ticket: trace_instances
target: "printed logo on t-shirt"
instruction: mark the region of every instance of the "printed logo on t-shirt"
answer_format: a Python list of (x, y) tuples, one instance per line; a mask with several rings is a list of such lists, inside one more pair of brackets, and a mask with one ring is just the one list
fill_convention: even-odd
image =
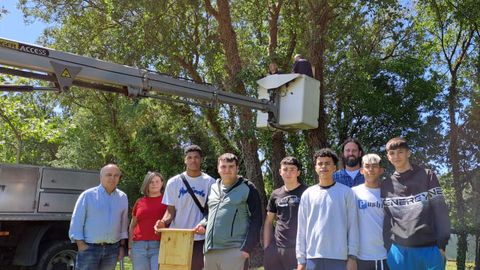
[(383, 204), (382, 203), (377, 201), (373, 202), (370, 202), (366, 200), (357, 200), (359, 210), (360, 209), (365, 209), (369, 207), (383, 208)]
[(280, 207), (285, 207), (289, 206), (298, 205), (300, 202), (300, 197), (299, 197), (295, 195), (291, 195), (282, 198), (277, 202), (277, 206)]
[(438, 197), (443, 197), (443, 192), (441, 188), (442, 187), (435, 187), (425, 192), (422, 192), (418, 194), (406, 197), (401, 197), (385, 198), (384, 201), (384, 206), (387, 207), (391, 207), (406, 206), (419, 203), (424, 203), (429, 201)]
[[(198, 195), (202, 197), (205, 197), (206, 195), (204, 191), (205, 190), (196, 190), (195, 187), (192, 187), (193, 193)], [(182, 187), (179, 191), (178, 199), (179, 197), (180, 199), (183, 195), (188, 194), (188, 189), (187, 191), (186, 187)]]

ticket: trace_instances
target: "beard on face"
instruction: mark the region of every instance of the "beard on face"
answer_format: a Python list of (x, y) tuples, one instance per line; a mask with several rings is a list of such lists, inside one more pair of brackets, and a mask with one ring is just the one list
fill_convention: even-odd
[(359, 163), (360, 165), (361, 157), (356, 157), (352, 155), (351, 155), (347, 157), (342, 157), (342, 160), (345, 166), (352, 167), (356, 167)]

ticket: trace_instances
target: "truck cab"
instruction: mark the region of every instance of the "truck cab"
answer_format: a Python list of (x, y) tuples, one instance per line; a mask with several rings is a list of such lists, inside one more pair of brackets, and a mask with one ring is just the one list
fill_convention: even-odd
[(53, 269), (74, 269), (76, 246), (69, 240), (68, 233), (70, 220), (77, 199), (81, 192), (91, 187), (99, 185), (99, 171), (92, 171), (54, 168), (38, 166), (10, 164), (0, 164), (0, 269), (15, 269), (22, 268), (42, 270)]

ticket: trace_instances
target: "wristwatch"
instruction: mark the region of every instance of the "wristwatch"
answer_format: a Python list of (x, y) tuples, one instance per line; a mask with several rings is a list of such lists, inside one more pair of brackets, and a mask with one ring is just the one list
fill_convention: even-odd
[(348, 255), (348, 259), (357, 260), (357, 256), (353, 255)]

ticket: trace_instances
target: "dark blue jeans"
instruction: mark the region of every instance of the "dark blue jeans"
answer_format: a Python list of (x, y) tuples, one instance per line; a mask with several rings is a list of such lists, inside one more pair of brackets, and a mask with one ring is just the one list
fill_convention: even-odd
[(158, 258), (159, 254), (159, 246), (160, 242), (157, 240), (153, 241), (133, 241), (131, 247), (130, 256), (132, 263), (134, 269), (149, 270), (158, 270), (159, 266)]
[(342, 270), (346, 269), (346, 260), (331, 259), (321, 258), (315, 258), (313, 259), (307, 259), (306, 266), (306, 270)]
[(114, 244), (110, 245), (99, 245), (91, 244), (87, 243), (88, 247), (86, 250), (77, 252), (75, 270), (114, 270), (116, 265), (119, 252), (119, 243)]

